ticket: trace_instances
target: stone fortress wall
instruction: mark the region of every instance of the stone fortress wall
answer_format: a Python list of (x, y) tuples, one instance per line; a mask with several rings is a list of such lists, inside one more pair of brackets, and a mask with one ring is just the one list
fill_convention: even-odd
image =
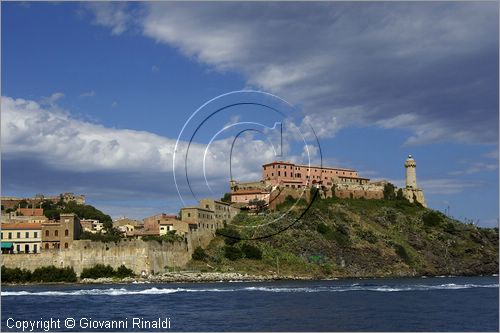
[(73, 267), (78, 276), (84, 268), (92, 267), (98, 264), (109, 265), (116, 269), (122, 264), (133, 270), (136, 275), (145, 273), (150, 274), (167, 272), (169, 267), (184, 267), (191, 259), (192, 253), (197, 246), (206, 247), (215, 236), (215, 232), (208, 230), (197, 229), (189, 233), (183, 241), (173, 243), (152, 241), (145, 241), (138, 239), (124, 239), (117, 243), (93, 242), (89, 240), (75, 240), (71, 249), (52, 250), (44, 251), (38, 254), (1, 255), (2, 265), (11, 268), (22, 268), (32, 270), (45, 266), (53, 265), (57, 267)]

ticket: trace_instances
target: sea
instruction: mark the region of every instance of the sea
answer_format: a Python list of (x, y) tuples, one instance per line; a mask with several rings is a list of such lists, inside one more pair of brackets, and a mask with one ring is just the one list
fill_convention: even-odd
[(1, 331), (52, 331), (305, 331), (499, 331), (499, 276), (479, 277), (452, 277), (377, 279), (348, 279), (312, 281), (235, 282), (153, 284), (149, 283), (94, 285), (67, 284), (59, 285), (1, 286)]

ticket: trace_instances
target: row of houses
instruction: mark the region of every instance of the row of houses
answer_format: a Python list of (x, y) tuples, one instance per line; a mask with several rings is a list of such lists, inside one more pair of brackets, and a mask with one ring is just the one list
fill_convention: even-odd
[[(42, 251), (70, 249), (75, 241), (79, 240), (83, 232), (98, 233), (106, 233), (103, 223), (97, 220), (89, 219), (81, 219), (75, 214), (60, 214), (60, 219), (56, 221), (48, 220), (43, 214), (43, 208), (19, 208), (14, 212), (2, 215), (1, 234), (1, 246), (3, 254), (15, 254), (19, 253), (34, 254)], [(118, 219), (113, 222), (113, 227), (122, 232), (125, 238), (141, 238), (147, 236), (161, 236), (173, 231), (180, 236), (185, 236), (192, 232), (215, 234), (216, 230), (222, 227), (238, 214), (239, 209), (226, 202), (210, 199), (202, 199), (197, 206), (183, 207), (180, 211), (180, 215), (159, 214), (148, 217), (141, 221), (125, 218)]]
[(76, 214), (69, 213), (67, 214), (60, 214), (60, 221), (54, 221), (37, 223), (31, 222), (14, 222), (2, 223), (1, 228), (1, 249), (3, 254), (26, 253), (38, 253), (44, 250), (65, 249), (69, 249), (75, 240), (79, 239), (82, 232), (80, 220)]
[(235, 207), (229, 203), (212, 199), (201, 199), (198, 206), (191, 206), (181, 208), (179, 216), (165, 213), (159, 214), (144, 218), (142, 222), (126, 218), (116, 219), (113, 224), (115, 228), (119, 230), (127, 237), (140, 238), (146, 236), (160, 236), (165, 235), (169, 232), (174, 231), (179, 235), (185, 235), (193, 231), (211, 231), (215, 232), (218, 228), (221, 228), (240, 212), (239, 208)]

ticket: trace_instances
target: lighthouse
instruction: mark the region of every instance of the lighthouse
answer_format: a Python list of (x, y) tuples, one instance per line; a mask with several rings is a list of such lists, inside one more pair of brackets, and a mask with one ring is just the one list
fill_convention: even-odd
[(406, 174), (406, 188), (417, 189), (416, 174), (416, 163), (412, 156), (413, 155), (408, 155), (408, 157), (405, 162)]
[(406, 186), (403, 190), (403, 194), (406, 199), (411, 202), (419, 202), (422, 206), (427, 207), (424, 195), (422, 189), (418, 188), (416, 178), (416, 163), (412, 156), (413, 155), (409, 155), (404, 164), (406, 171)]

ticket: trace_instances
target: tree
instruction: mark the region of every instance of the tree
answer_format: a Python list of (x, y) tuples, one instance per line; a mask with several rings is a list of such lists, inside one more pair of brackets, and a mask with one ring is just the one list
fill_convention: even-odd
[(221, 201), (229, 203), (231, 203), (231, 194), (229, 193), (225, 193), (223, 197), (222, 196)]
[(400, 189), (398, 189), (396, 197), (397, 200), (405, 200), (404, 193), (403, 195), (403, 191), (400, 187)]
[(204, 261), (207, 257), (207, 255), (205, 251), (202, 247), (198, 246), (199, 247), (196, 247), (192, 255), (192, 259), (195, 260)]
[(267, 204), (265, 200), (253, 199), (254, 200), (250, 200), (249, 203), (250, 206), (255, 206), (258, 211), (260, 211), (266, 208)]
[(19, 205), (20, 208), (28, 208), (29, 204), (24, 198), (23, 200), (19, 201), (18, 205)]
[(224, 248), (224, 256), (228, 259), (232, 261), (239, 259), (243, 257), (243, 253), (242, 252), (238, 247), (234, 246), (226, 245)]
[(233, 227), (225, 227), (217, 231), (217, 234), (225, 237), (224, 241), (226, 245), (231, 245), (235, 244), (241, 240), (240, 235), (238, 231)]
[(262, 259), (262, 251), (257, 247), (253, 245), (249, 244), (244, 244), (241, 246), (241, 250), (247, 259), (255, 259), (259, 260)]
[(395, 187), (392, 183), (388, 183), (384, 185), (383, 195), (385, 200), (394, 200), (396, 197), (395, 191)]

